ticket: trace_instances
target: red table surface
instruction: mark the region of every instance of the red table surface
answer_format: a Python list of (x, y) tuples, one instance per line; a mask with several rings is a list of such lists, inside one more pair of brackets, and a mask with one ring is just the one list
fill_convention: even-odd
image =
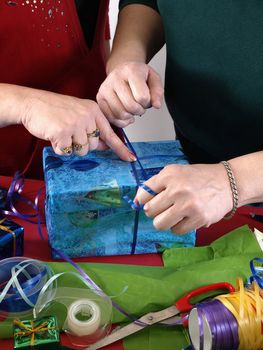
[[(224, 220), (207, 228), (202, 228), (197, 231), (197, 239), (196, 243), (198, 246), (207, 245), (219, 237), (232, 230), (237, 227), (247, 224), (252, 228), (256, 227), (262, 231), (263, 229), (263, 223), (257, 222), (246, 215), (242, 215), (237, 213), (232, 220), (228, 221)], [(46, 229), (44, 225), (42, 226), (45, 239), (43, 242), (39, 237), (37, 225), (29, 223), (19, 218), (14, 217), (10, 218), (25, 228), (25, 241), (24, 256), (46, 261), (52, 261), (48, 242)], [(91, 257), (76, 259), (74, 261), (85, 262), (106, 263), (142, 265), (147, 266), (163, 266), (162, 262), (161, 255), (157, 254), (143, 254), (141, 255), (109, 256), (99, 257)], [(39, 189), (44, 187), (44, 182), (36, 180), (25, 180), (22, 196), (33, 201)], [(13, 340), (4, 340), (0, 339), (0, 350), (9, 350), (13, 349)], [(23, 203), (19, 202), (16, 207), (23, 213), (33, 213), (32, 209)], [(0, 187), (9, 188), (12, 179), (9, 177), (2, 177), (0, 179)], [(104, 348), (106, 350), (122, 350), (123, 348), (121, 342), (117, 342)], [(62, 336), (62, 344), (69, 347), (79, 349), (71, 345), (66, 336)], [(44, 190), (40, 198), (40, 210), (44, 213)]]

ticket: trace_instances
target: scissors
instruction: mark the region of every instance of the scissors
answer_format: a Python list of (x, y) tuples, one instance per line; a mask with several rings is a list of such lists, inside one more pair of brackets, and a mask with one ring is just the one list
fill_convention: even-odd
[(154, 324), (159, 323), (174, 325), (178, 325), (181, 320), (183, 325), (187, 326), (186, 318), (182, 317), (183, 315), (179, 316), (179, 314), (184, 314), (188, 312), (193, 308), (194, 304), (191, 303), (191, 299), (211, 291), (218, 291), (218, 295), (222, 290), (226, 290), (230, 293), (235, 292), (235, 288), (230, 284), (226, 282), (222, 282), (201, 287), (193, 290), (175, 302), (175, 304), (169, 307), (157, 312), (151, 312), (146, 314), (140, 318), (129, 324), (114, 331), (109, 335), (98, 341), (84, 350), (94, 350), (99, 349), (105, 346), (113, 343)]

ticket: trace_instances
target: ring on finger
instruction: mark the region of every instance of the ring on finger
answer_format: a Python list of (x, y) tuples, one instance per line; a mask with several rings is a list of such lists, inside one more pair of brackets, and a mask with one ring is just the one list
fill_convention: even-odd
[(90, 138), (91, 137), (95, 137), (95, 138), (100, 136), (100, 131), (97, 127), (93, 132), (89, 133), (87, 133), (87, 137)]
[(88, 145), (88, 143), (82, 144), (77, 143), (73, 143), (72, 145), (74, 152), (78, 152), (82, 150), (83, 148), (84, 147)]
[(68, 155), (72, 154), (73, 149), (72, 145), (67, 147), (61, 148), (61, 150), (64, 154)]

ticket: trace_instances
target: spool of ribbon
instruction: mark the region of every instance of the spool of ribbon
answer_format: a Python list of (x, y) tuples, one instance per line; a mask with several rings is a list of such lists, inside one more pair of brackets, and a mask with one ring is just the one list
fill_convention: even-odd
[(5, 218), (0, 220), (0, 230), (11, 234), (13, 238), (13, 256), (17, 255), (16, 254), (16, 236), (15, 232), (10, 229), (10, 227), (2, 225), (4, 223), (5, 219)]
[(9, 315), (24, 312), (32, 311), (36, 303), (41, 290), (46, 283), (51, 278), (53, 274), (50, 268), (45, 264), (39, 261), (22, 257), (16, 257), (14, 258), (10, 258), (0, 261), (0, 313), (7, 314)]
[(192, 345), (195, 350), (211, 350), (215, 349), (222, 350), (263, 350), (262, 322), (263, 312), (263, 299), (258, 284), (253, 283), (252, 288), (245, 290), (242, 279), (238, 279), (238, 285), (239, 289), (237, 292), (218, 296), (214, 300), (199, 304), (191, 310), (188, 321), (189, 327), (189, 332)]

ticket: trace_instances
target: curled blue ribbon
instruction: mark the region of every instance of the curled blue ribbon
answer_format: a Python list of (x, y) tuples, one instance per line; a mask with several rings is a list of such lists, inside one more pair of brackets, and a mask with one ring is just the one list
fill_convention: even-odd
[(250, 261), (250, 267), (252, 274), (248, 280), (248, 286), (252, 284), (253, 281), (256, 281), (261, 289), (263, 289), (263, 267), (256, 267), (254, 264), (255, 261), (260, 262), (262, 265), (263, 263), (263, 259), (256, 257)]
[(18, 313), (32, 310), (37, 301), (40, 292), (45, 283), (52, 277), (52, 271), (48, 266), (36, 260), (16, 257), (2, 260), (0, 263), (0, 313)]

